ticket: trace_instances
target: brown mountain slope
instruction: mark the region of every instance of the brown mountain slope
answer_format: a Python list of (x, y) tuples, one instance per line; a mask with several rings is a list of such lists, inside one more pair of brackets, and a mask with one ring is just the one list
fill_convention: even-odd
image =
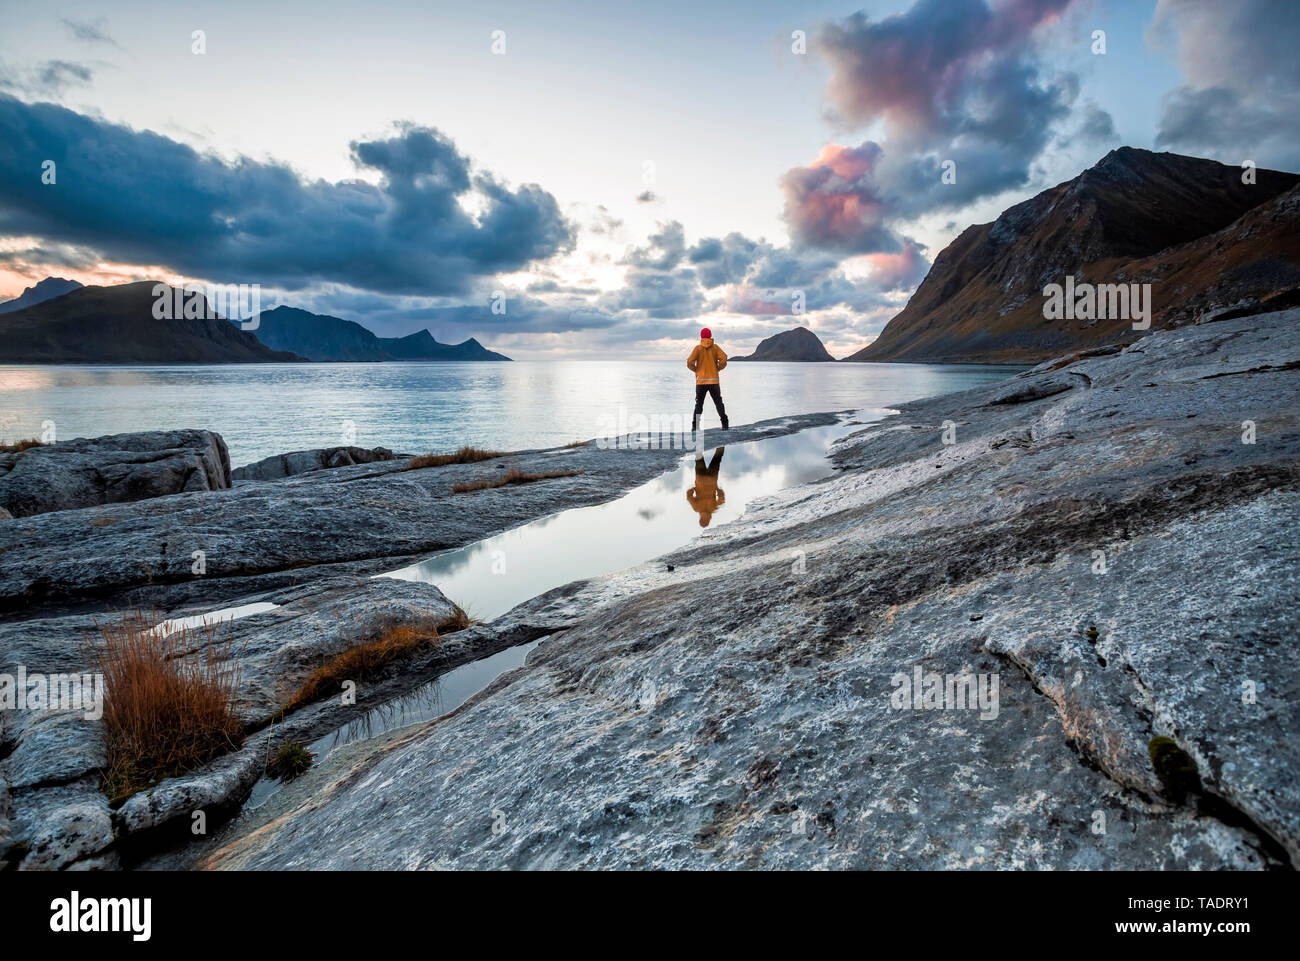
[(288, 352), (270, 350), (252, 334), (219, 317), (208, 319), (156, 319), (153, 315), (155, 282), (148, 281), (108, 287), (88, 286), (0, 317), (0, 363), (90, 364), (233, 363), (302, 361), (301, 357)]
[(1077, 283), (1152, 283), (1152, 328), (1195, 319), (1189, 314), (1229, 299), (1262, 298), (1300, 284), (1296, 204), (1285, 200), (1300, 181), (1296, 174), (1259, 170), (1255, 185), (1241, 183), (1241, 169), (1202, 159), (1125, 147), (1114, 151), (1079, 176), (1008, 209), (993, 223), (970, 227), (945, 248), (904, 310), (890, 322), (877, 340), (846, 360), (984, 363), (1034, 363), (1076, 348), (1111, 342), (1133, 333), (1129, 320), (1045, 320), (1043, 288), (1072, 274)]

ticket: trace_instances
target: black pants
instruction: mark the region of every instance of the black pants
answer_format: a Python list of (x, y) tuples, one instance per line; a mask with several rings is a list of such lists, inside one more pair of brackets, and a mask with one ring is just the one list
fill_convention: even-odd
[(719, 384), (697, 384), (692, 424), (692, 431), (698, 430), (700, 417), (702, 413), (706, 394), (711, 396), (718, 413), (723, 429), (727, 429), (729, 425), (728, 416), (722, 398)]

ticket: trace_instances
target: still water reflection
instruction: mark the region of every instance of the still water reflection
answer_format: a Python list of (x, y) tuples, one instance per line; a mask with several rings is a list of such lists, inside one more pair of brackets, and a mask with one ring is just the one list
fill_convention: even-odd
[(838, 424), (765, 440), (726, 445), (726, 468), (722, 468), (724, 447), (684, 455), (680, 466), (605, 504), (567, 510), (382, 576), (432, 583), (474, 617), (489, 621), (523, 601), (570, 582), (628, 568), (682, 546), (708, 526), (735, 520), (755, 498), (831, 474), (827, 450), (831, 442), (855, 428)]
[(710, 462), (706, 465), (702, 454), (695, 460), (695, 485), (686, 493), (687, 500), (692, 508), (699, 516), (699, 527), (708, 527), (714, 513), (725, 504), (725, 493), (718, 483), (721, 463), (725, 448), (720, 446), (716, 450)]

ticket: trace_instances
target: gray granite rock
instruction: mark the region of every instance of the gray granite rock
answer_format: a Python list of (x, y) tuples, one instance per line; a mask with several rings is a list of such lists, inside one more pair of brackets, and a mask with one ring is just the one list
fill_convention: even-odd
[(232, 481), (273, 480), (318, 470), (387, 461), (410, 456), (397, 454), (386, 448), (381, 447), (370, 449), (351, 446), (341, 446), (275, 455), (231, 471)]
[(0, 453), (0, 504), (11, 516), (20, 517), (143, 500), (185, 492), (219, 490), (231, 487), (229, 457), (223, 438), (207, 430), (174, 430), (113, 435), (41, 445), (16, 452)]
[(26, 845), (26, 853), (19, 865), (19, 870), (51, 870), (69, 868), (77, 861), (103, 852), (114, 839), (114, 832), (108, 800), (100, 790), (98, 778), (87, 778), (70, 784), (50, 788), (33, 794), (33, 804), (18, 808), (14, 837)]
[[(665, 559), (562, 589), (518, 607), (496, 624), (534, 624), (551, 634), (527, 659), (446, 717), (338, 750), (216, 840), (198, 862), (208, 868), (1067, 868), (1246, 869), (1300, 864), (1300, 722), (1294, 709), (1300, 677), (1300, 547), (1300, 310), (1159, 332), (1121, 352), (1075, 360), (1065, 382), (1051, 364), (1005, 383), (909, 405), (839, 444), (835, 478), (779, 492)], [(917, 671), (999, 684), (984, 711), (900, 698)], [(1167, 783), (1151, 764), (1149, 741), (1172, 737), (1196, 772), (1190, 788)], [(955, 443), (944, 444), (944, 422), (956, 425)]]
[(27, 722), (15, 741), (12, 753), (4, 760), (2, 769), (12, 788), (21, 791), (48, 784), (59, 784), (84, 777), (104, 766), (106, 759), (101, 725), (84, 714), (66, 711), (28, 712)]

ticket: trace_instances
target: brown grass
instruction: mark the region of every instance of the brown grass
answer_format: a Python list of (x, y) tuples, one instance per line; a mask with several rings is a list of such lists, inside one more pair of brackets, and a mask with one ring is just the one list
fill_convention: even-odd
[(228, 626), (219, 622), (199, 628), (183, 628), (164, 636), (154, 632), (155, 619), (135, 611), (110, 624), (98, 626), (103, 644), (97, 654), (106, 692), (103, 717), (107, 751), (104, 790), (115, 803), (167, 777), (189, 770), (241, 744), (243, 731), (233, 706), (238, 683), (238, 665), (231, 659), (230, 641), (221, 639), (218, 632)]
[(437, 454), (429, 453), (412, 458), (406, 469), (410, 470), (459, 464), (475, 463), (503, 456), (502, 452), (484, 450), (468, 446), (463, 446), (458, 450), (449, 454)]
[(513, 468), (504, 475), (498, 478), (456, 483), (452, 487), (452, 493), (463, 493), (486, 489), (503, 487), (508, 485), (529, 483), (544, 479), (573, 476), (584, 473), (580, 470), (541, 472), (523, 472), (517, 468)]
[(42, 442), (34, 438), (30, 438), (7, 444), (0, 444), (0, 453), (14, 453), (23, 451), (35, 447), (42, 446)]
[(388, 665), (424, 650), (437, 648), (442, 635), (468, 627), (472, 620), (458, 608), (456, 613), (440, 621), (381, 627), (370, 636), (335, 656), (314, 671), (290, 700), (271, 720), (278, 719), (310, 702), (336, 693), (347, 680), (357, 681), (373, 675)]
[(94, 518), (90, 522), (91, 526), (98, 527), (106, 527), (114, 525), (116, 521), (113, 517), (99, 516)]
[(580, 440), (567, 443), (562, 446), (565, 448), (578, 448), (587, 446), (590, 441), (581, 440)]

